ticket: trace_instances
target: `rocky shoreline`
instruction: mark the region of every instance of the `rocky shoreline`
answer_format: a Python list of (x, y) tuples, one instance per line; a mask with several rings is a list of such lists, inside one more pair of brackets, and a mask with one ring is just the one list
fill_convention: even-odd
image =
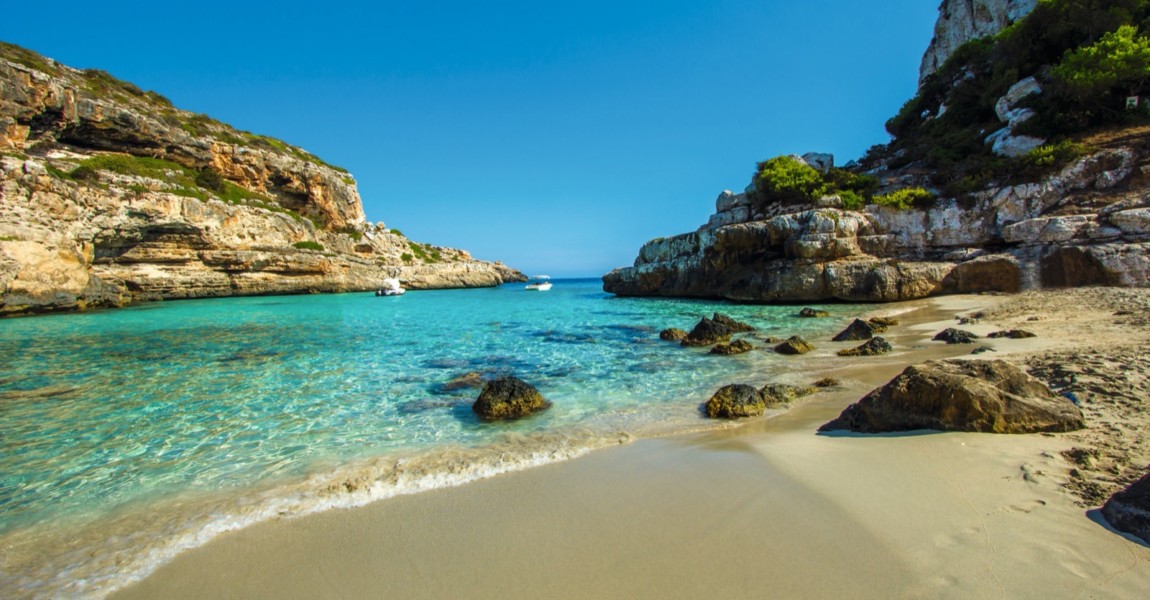
[(74, 69), (14, 46), (0, 45), (0, 243), (0, 316), (124, 306), (139, 301), (229, 296), (345, 292), (377, 289), (384, 278), (398, 278), (410, 289), (488, 287), (527, 278), (504, 264), (477, 260), (465, 251), (413, 241), (397, 230), (366, 220), (354, 177), (348, 172), (274, 138), (243, 132), (205, 116), (179, 110), (156, 92), (145, 92), (102, 71)]

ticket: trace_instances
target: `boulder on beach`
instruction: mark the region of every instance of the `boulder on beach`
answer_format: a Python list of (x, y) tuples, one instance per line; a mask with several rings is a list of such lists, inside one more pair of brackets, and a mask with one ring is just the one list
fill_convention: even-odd
[(714, 313), (712, 318), (703, 318), (681, 342), (685, 346), (697, 347), (702, 346), (709, 346), (719, 343), (730, 341), (731, 336), (736, 333), (754, 331), (754, 328), (747, 324), (735, 320), (721, 313)]
[(513, 376), (506, 376), (486, 383), (482, 391), (472, 407), (481, 418), (489, 421), (518, 419), (549, 408), (552, 404), (542, 396), (535, 387)]
[(676, 328), (669, 328), (660, 332), (659, 339), (666, 341), (680, 341), (684, 339), (688, 336), (688, 332), (684, 330)]
[(758, 391), (767, 405), (771, 406), (790, 403), (800, 398), (814, 393), (818, 390), (814, 387), (804, 387), (785, 384), (768, 384)]
[(971, 332), (954, 328), (948, 328), (932, 337), (933, 341), (942, 341), (948, 344), (973, 344), (979, 336)]
[(1101, 509), (1102, 515), (1114, 529), (1138, 537), (1150, 545), (1150, 473), (1132, 484), (1127, 488), (1117, 493), (1107, 501)]
[(892, 352), (893, 346), (882, 337), (873, 337), (862, 345), (852, 349), (846, 349), (836, 352), (838, 356), (846, 357), (869, 356), (874, 356)]
[(827, 311), (806, 307), (801, 310), (797, 315), (801, 318), (822, 318), (829, 317), (830, 313)]
[(766, 408), (766, 403), (758, 390), (752, 386), (744, 384), (732, 384), (720, 388), (707, 402), (704, 408), (707, 417), (730, 419), (762, 415)]
[(711, 348), (710, 354), (721, 355), (734, 355), (746, 353), (752, 351), (754, 348), (753, 344), (743, 339), (739, 339), (728, 343), (719, 343)]
[(1082, 413), (1070, 400), (1053, 392), (1044, 384), (1015, 366), (1003, 361), (934, 361), (908, 367), (898, 376), (845, 409), (838, 418), (820, 427), (820, 431), (845, 430), (868, 433), (933, 429), (937, 430), (1003, 433), (1063, 432), (1081, 429), (1084, 425)]
[(867, 340), (886, 330), (885, 326), (879, 325), (859, 319), (855, 319), (848, 327), (831, 339), (836, 342), (849, 341), (858, 341)]
[(1018, 339), (1031, 338), (1038, 337), (1033, 333), (1025, 330), (1013, 329), (1014, 330), (996, 331), (987, 335), (988, 338), (995, 338)]
[(811, 384), (814, 388), (822, 388), (837, 387), (843, 384), (841, 381), (835, 378), (829, 377), (825, 377)]
[(790, 355), (798, 355), (807, 353), (815, 349), (814, 346), (801, 337), (796, 335), (791, 337), (774, 348), (775, 352)]

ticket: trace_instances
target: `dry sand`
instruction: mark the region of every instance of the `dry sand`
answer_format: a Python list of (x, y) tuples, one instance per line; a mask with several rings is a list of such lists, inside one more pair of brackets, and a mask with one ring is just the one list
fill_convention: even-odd
[[(1111, 531), (1090, 507), (1143, 472), (1150, 458), (1144, 434), (1150, 421), (1146, 367), (1150, 365), (1150, 290), (1089, 289), (1004, 296), (952, 297), (875, 309), (880, 315), (913, 308), (887, 338), (897, 346), (894, 356), (841, 360), (828, 351), (850, 346), (823, 342), (817, 355), (802, 360), (806, 376), (829, 374), (844, 381), (843, 388), (811, 397), (786, 414), (721, 431), (640, 441), (571, 461), (447, 489), (391, 499), (363, 507), (270, 522), (228, 534), (183, 555), (113, 598), (768, 598), (823, 597), (876, 598), (1145, 598), (1150, 592), (1150, 547)], [(970, 348), (927, 342), (934, 332), (976, 312), (979, 322), (961, 326), (979, 334), (1018, 327), (1035, 332), (1038, 339), (987, 341), (999, 351), (980, 355), (1025, 364), (1060, 390), (1073, 392), (1082, 401), (1089, 429), (1072, 434), (1014, 436), (950, 433), (871, 436), (815, 434), (817, 427), (910, 362), (969, 353)]]

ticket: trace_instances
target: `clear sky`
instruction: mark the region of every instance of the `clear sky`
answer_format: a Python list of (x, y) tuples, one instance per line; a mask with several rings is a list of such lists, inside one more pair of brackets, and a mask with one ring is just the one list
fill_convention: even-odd
[(436, 1), (347, 3), (230, 1), (93, 3), (56, 0), (34, 11), (27, 3), (1, 0), (0, 39), (25, 46), (76, 68), (98, 68), (168, 97), (180, 108), (207, 114), (242, 129), (281, 138), (351, 171), (358, 181), (368, 219), (402, 229), (411, 239), (467, 249), (481, 259), (500, 260), (534, 275), (595, 276), (632, 262), (641, 244), (651, 238), (694, 230), (713, 212), (715, 197), (724, 189), (741, 190), (749, 182), (756, 162), (781, 154), (830, 151), (840, 164), (889, 139), (882, 126), (915, 91), (918, 67), (937, 18), (937, 0), (823, 1), (722, 0), (629, 2), (625, 0)]

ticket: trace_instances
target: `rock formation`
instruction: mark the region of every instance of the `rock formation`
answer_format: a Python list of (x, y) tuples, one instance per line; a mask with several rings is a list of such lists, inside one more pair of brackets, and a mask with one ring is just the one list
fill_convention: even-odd
[(742, 211), (718, 218), (698, 231), (654, 240), (642, 246), (633, 266), (614, 270), (604, 276), (604, 290), (623, 296), (670, 296), (716, 298), (756, 302), (799, 302), (825, 300), (861, 302), (911, 300), (944, 293), (1015, 292), (1024, 289), (1089, 285), (1150, 286), (1150, 195), (1125, 191), (1140, 189), (1144, 167), (1150, 172), (1150, 152), (1134, 140), (1131, 144), (1101, 150), (1077, 160), (1043, 182), (986, 189), (964, 200), (940, 198), (930, 208), (903, 210), (874, 204), (857, 211), (828, 208), (778, 207), (782, 214), (772, 215)]
[(800, 336), (793, 336), (776, 346), (774, 349), (777, 353), (789, 355), (801, 355), (812, 351), (816, 348)]
[(1102, 508), (1102, 514), (1110, 525), (1118, 530), (1135, 536), (1150, 544), (1150, 475), (1146, 475), (1124, 490), (1119, 492), (1109, 499)]
[[(752, 186), (749, 193), (723, 192), (715, 202), (715, 213), (698, 231), (654, 239), (642, 246), (633, 264), (604, 275), (604, 290), (623, 296), (669, 296), (729, 299), (744, 302), (809, 302), (816, 301), (879, 302), (908, 300), (949, 293), (1012, 292), (1028, 289), (1091, 285), (1150, 286), (1150, 134), (1144, 128), (1121, 134), (1100, 134), (1097, 142), (1082, 145), (1084, 154), (1061, 158), (1043, 175), (981, 179), (949, 193), (931, 187), (935, 172), (921, 160), (898, 162), (897, 155), (907, 150), (892, 142), (889, 156), (868, 159), (866, 169), (841, 171), (849, 176), (875, 177), (880, 193), (921, 186), (935, 199), (906, 208), (888, 204), (861, 205), (865, 199), (858, 197), (848, 204), (839, 194), (799, 200), (781, 195), (766, 197)], [(936, 38), (925, 62), (934, 65), (967, 40), (994, 33), (1035, 10), (1034, 0), (948, 0), (941, 6)], [(1035, 114), (1028, 102), (1043, 91), (1036, 73), (1021, 73), (993, 108), (1000, 124), (974, 130), (997, 154), (1015, 156), (1042, 142), (1014, 130)], [(945, 112), (945, 106), (935, 106), (911, 120), (918, 127)], [(799, 158), (808, 166), (822, 168), (814, 153)]]
[(1069, 400), (1052, 392), (1046, 385), (1014, 366), (1002, 361), (933, 361), (920, 365), (910, 366), (895, 378), (844, 410), (838, 418), (822, 426), (819, 431), (845, 430), (872, 433), (926, 429), (1002, 433), (1065, 432), (1084, 428), (1082, 412)]
[(936, 23), (933, 39), (924, 55), (920, 69), (920, 82), (938, 69), (957, 48), (971, 40), (996, 34), (1007, 26), (1029, 14), (1036, 6), (1038, 0), (944, 0), (939, 7), (939, 18)]
[(396, 277), (409, 289), (482, 286), (523, 279), (521, 274), (500, 264), (477, 261), (464, 251), (413, 242), (396, 231), (366, 221), (355, 181), (349, 173), (279, 140), (236, 130), (210, 118), (174, 108), (164, 97), (116, 79), (101, 71), (73, 69), (15, 46), (0, 43), (0, 315), (121, 305), (138, 300), (265, 294), (359, 291), (377, 288), (383, 278)]
[(472, 407), (474, 412), (485, 420), (490, 421), (519, 419), (550, 408), (551, 402), (545, 399), (535, 387), (513, 376), (506, 376), (486, 383), (479, 396)]
[(757, 389), (752, 386), (743, 384), (731, 384), (720, 389), (704, 404), (704, 411), (707, 417), (716, 418), (731, 419), (762, 415), (766, 408), (766, 403)]
[(875, 337), (870, 339), (865, 343), (855, 348), (841, 350), (836, 353), (838, 356), (847, 357), (874, 356), (888, 353), (893, 350), (893, 346), (882, 337)]

